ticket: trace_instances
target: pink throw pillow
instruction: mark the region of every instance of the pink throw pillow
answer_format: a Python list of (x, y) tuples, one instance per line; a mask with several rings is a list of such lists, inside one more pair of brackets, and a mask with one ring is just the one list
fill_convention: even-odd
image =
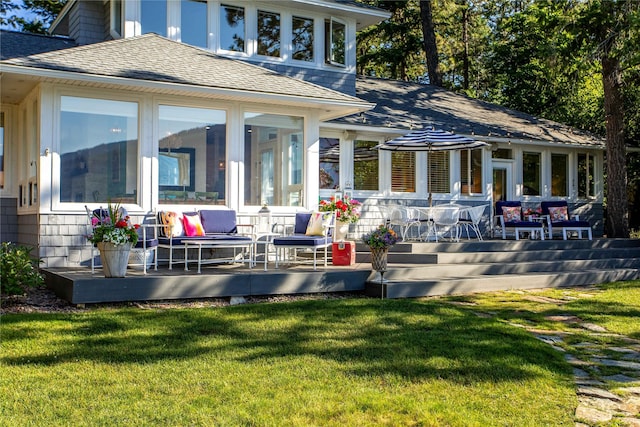
[(186, 236), (204, 236), (205, 234), (200, 218), (200, 216), (196, 214), (197, 215), (183, 215), (183, 224)]
[(548, 208), (550, 216), (551, 222), (555, 222), (566, 221), (568, 220), (568, 214), (566, 205), (561, 207), (550, 207)]
[(509, 207), (505, 206), (501, 209), (503, 209), (503, 214), (505, 222), (517, 222), (522, 220), (521, 213), (521, 208), (517, 206)]

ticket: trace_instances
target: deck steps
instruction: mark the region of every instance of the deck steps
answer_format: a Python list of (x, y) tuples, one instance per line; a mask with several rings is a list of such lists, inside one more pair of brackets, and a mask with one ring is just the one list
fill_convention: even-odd
[[(409, 251), (406, 246), (390, 251), (388, 271), (384, 275), (384, 283), (380, 284), (380, 277), (377, 273), (370, 276), (365, 288), (366, 293), (373, 296), (384, 296), (390, 298), (415, 297), (512, 289), (531, 289), (538, 288), (587, 285), (615, 281), (640, 279), (640, 240), (620, 239), (597, 239), (592, 241), (582, 240), (558, 241), (507, 241), (444, 243), (402, 243), (412, 247)], [(358, 262), (369, 262), (368, 248), (358, 246)]]

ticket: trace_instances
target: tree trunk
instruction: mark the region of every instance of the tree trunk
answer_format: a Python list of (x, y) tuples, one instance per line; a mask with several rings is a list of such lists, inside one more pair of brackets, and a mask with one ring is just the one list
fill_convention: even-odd
[(602, 58), (602, 67), (604, 98), (604, 106), (606, 130), (606, 162), (607, 184), (606, 202), (607, 208), (606, 227), (608, 237), (629, 238), (629, 228), (627, 186), (626, 152), (624, 140), (623, 101), (621, 91), (622, 79), (619, 60), (605, 53)]
[(469, 38), (468, 34), (469, 20), (469, 10), (467, 6), (462, 9), (462, 23), (463, 27), (462, 38), (464, 48), (463, 57), (463, 89), (467, 90), (469, 87), (469, 67), (470, 69), (469, 60)]
[(420, 11), (422, 27), (424, 48), (425, 52), (428, 75), (430, 84), (441, 87), (443, 86), (442, 81), (442, 77), (440, 69), (433, 21), (432, 17), (431, 4), (431, 0), (420, 0)]

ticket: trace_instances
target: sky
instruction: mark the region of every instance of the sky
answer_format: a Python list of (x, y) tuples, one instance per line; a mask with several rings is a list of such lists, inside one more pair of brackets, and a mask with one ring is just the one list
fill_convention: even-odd
[[(8, 16), (16, 15), (20, 17), (22, 17), (26, 19), (32, 19), (34, 15), (34, 14), (31, 13), (20, 8), (21, 9), (16, 9), (9, 12)], [(0, 25), (0, 29), (5, 29), (18, 31), (20, 29), (5, 25)], [(22, 7), (23, 5), (23, 1), (21, 0), (10, 0), (10, 3), (18, 5)]]

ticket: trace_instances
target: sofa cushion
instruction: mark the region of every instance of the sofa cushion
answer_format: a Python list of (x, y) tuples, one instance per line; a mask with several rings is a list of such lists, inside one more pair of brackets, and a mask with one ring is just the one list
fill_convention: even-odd
[(310, 236), (324, 236), (326, 235), (329, 223), (332, 213), (330, 212), (314, 212), (311, 216), (308, 223), (307, 227), (305, 231), (305, 235)]
[(330, 237), (328, 238), (324, 236), (312, 236), (302, 235), (298, 234), (298, 235), (287, 236), (283, 237), (277, 237), (273, 239), (273, 244), (276, 246), (307, 246), (312, 247), (322, 245), (326, 243), (333, 243)]
[(505, 222), (505, 227), (531, 228), (542, 228), (543, 226), (544, 225), (540, 222), (532, 221), (509, 221)]
[(166, 237), (178, 237), (184, 235), (184, 231), (182, 221), (182, 214), (177, 213), (172, 211), (160, 211), (158, 214), (158, 220), (160, 225), (164, 225), (166, 227), (160, 227), (159, 232), (161, 236)]
[(187, 236), (175, 237), (171, 239), (164, 237), (159, 238), (159, 243), (165, 246), (171, 244), (175, 246), (180, 246), (189, 241), (195, 241), (199, 240), (214, 241), (218, 240), (221, 241), (244, 241), (251, 242), (251, 238), (248, 236), (244, 236), (236, 234), (224, 234), (212, 234), (201, 236)]
[(218, 233), (237, 233), (236, 213), (235, 210), (221, 209), (200, 210), (200, 217), (205, 234)]
[(189, 237), (198, 236), (204, 236), (205, 234), (202, 223), (201, 222), (200, 217), (197, 213), (191, 214), (184, 213), (183, 218), (184, 234)]

